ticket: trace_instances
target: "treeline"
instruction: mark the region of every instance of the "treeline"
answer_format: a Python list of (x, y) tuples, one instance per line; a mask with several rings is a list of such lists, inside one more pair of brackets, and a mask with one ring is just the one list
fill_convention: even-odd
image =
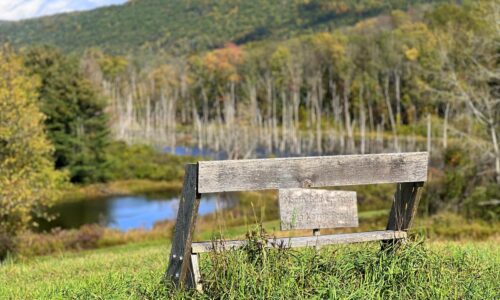
[[(14, 59), (22, 65), (13, 67), (17, 76), (33, 82), (32, 91), (21, 90), (30, 95), (32, 103), (42, 116), (41, 128), (53, 148), (51, 158), (55, 169), (66, 172), (69, 180), (74, 183), (90, 183), (129, 179), (179, 179), (179, 172), (170, 170), (167, 166), (162, 171), (158, 170), (160, 165), (167, 164), (170, 160), (180, 165), (180, 160), (171, 156), (164, 154), (151, 147), (143, 145), (130, 146), (113, 138), (110, 129), (110, 119), (108, 105), (108, 100), (99, 89), (94, 86), (81, 70), (80, 61), (75, 57), (65, 55), (56, 48), (45, 46), (18, 51), (5, 47), (2, 52), (8, 58)], [(15, 98), (5, 100), (2, 104), (6, 105)], [(21, 110), (22, 115), (29, 114)], [(138, 165), (133, 167), (131, 162)], [(11, 63), (6, 63), (7, 68)]]
[(108, 115), (106, 111), (107, 102), (101, 94), (81, 72), (78, 60), (63, 55), (55, 49), (47, 47), (16, 51), (6, 46), (0, 49), (0, 135), (0, 262), (8, 252), (14, 252), (16, 245), (15, 235), (37, 225), (34, 220), (51, 218), (46, 209), (57, 201), (69, 183), (89, 183), (128, 179), (179, 180), (183, 174), (183, 165), (187, 159), (164, 154), (149, 146), (139, 145), (130, 146), (122, 142), (114, 141), (110, 135)]
[(368, 153), (398, 151), (432, 151), (432, 180), (424, 200), (429, 213), (446, 210), (482, 216), (488, 210), (486, 218), (498, 218), (494, 199), (500, 198), (500, 154), (498, 142), (499, 107), (498, 58), (499, 33), (496, 28), (498, 4), (492, 0), (468, 5), (442, 5), (427, 11), (394, 11), (388, 15), (366, 20), (344, 30), (305, 35), (282, 42), (260, 42), (241, 47), (230, 43), (219, 49), (188, 57), (157, 56), (147, 59), (107, 56), (97, 49), (88, 50), (82, 58), (82, 65), (87, 75), (110, 99), (109, 108), (114, 136), (130, 143), (146, 143), (165, 146), (188, 145), (223, 153), (229, 158), (244, 158), (279, 155), (302, 155)]
[(65, 51), (82, 53), (88, 47), (98, 47), (109, 53), (148, 53), (152, 51), (165, 51), (174, 55), (198, 52), (221, 47), (229, 41), (239, 44), (272, 39), (281, 40), (304, 33), (322, 31), (352, 24), (362, 19), (395, 9), (406, 9), (428, 3), (444, 2), (449, 0), (335, 0), (282, 0), (278, 1), (258, 0), (247, 1), (231, 0), (136, 0), (117, 6), (105, 7), (86, 12), (63, 14), (18, 22), (7, 23), (0, 25), (0, 42), (9, 42), (17, 46), (34, 45), (48, 43), (55, 45)]
[(449, 143), (460, 144), (479, 153), (477, 164), (489, 178), (500, 182), (500, 153), (498, 143), (499, 110), (498, 105), (498, 32), (495, 28), (497, 3), (492, 0), (470, 5), (443, 5), (429, 11), (394, 11), (389, 15), (365, 20), (346, 30), (307, 35), (281, 42), (255, 43), (242, 48), (231, 43), (222, 48), (201, 54), (187, 57), (158, 56), (144, 61), (122, 57), (110, 57), (95, 49), (88, 50), (82, 58), (82, 66), (88, 78), (110, 98), (109, 108), (114, 136), (129, 142), (143, 142), (172, 146), (189, 143), (194, 146), (225, 152), (230, 158), (254, 157), (262, 150), (267, 156), (279, 153), (290, 155), (337, 153), (362, 153), (388, 151), (441, 150), (449, 148)]

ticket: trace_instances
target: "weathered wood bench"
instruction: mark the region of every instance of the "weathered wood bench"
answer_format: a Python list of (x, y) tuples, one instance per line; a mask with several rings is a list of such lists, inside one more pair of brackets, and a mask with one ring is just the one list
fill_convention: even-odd
[[(245, 241), (237, 240), (218, 242), (191, 242), (196, 222), (201, 194), (208, 193), (273, 189), (279, 190), (280, 217), (282, 230), (299, 229), (313, 229), (313, 236), (271, 239), (267, 243), (267, 247), (301, 247), (373, 241), (397, 241), (406, 237), (418, 204), (417, 192), (427, 178), (428, 153), (424, 152), (406, 153), (289, 158), (215, 161), (201, 161), (196, 164), (187, 164), (184, 181), (166, 276), (178, 286), (201, 289), (201, 280), (198, 262), (200, 253), (225, 249), (234, 249), (244, 245)], [(356, 196), (354, 192), (311, 189), (309, 188), (372, 184), (396, 183), (397, 186), (386, 230), (367, 232), (327, 235), (319, 235), (320, 228), (354, 227), (358, 225)]]

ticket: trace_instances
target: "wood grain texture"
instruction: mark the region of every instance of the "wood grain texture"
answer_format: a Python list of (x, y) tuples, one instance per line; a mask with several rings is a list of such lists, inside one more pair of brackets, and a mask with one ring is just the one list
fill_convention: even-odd
[(336, 191), (312, 189), (279, 189), (279, 208), (281, 224), (281, 230), (308, 229), (335, 228), (354, 227), (358, 227), (358, 221), (356, 192), (348, 191)]
[(198, 193), (204, 193), (253, 190), (291, 188), (316, 187), (388, 183), (426, 181), (427, 177), (428, 152), (416, 152), (414, 153), (403, 153), (333, 156), (265, 159), (214, 161), (205, 161), (199, 162)]
[(395, 193), (388, 222), (386, 229), (391, 230), (398, 230), (407, 231), (410, 227), (416, 211), (418, 204), (418, 190), (424, 184), (421, 182), (413, 182), (409, 183), (401, 183), (397, 185), (396, 193)]
[(170, 259), (166, 275), (169, 278), (178, 286), (187, 282), (189, 285), (189, 280), (187, 280), (188, 268), (190, 264), (192, 238), (195, 226), (200, 201), (200, 197), (196, 190), (197, 182), (197, 164), (187, 164), (185, 170), (184, 183), (182, 193), (179, 202), (179, 206), (170, 255)]
[(203, 292), (203, 288), (201, 280), (201, 274), (199, 264), (199, 254), (191, 254), (190, 277), (191, 276), (190, 281), (191, 279), (190, 287), (194, 287), (199, 292)]
[[(423, 186), (423, 182), (413, 182), (409, 183), (398, 183), (396, 191), (393, 200), (393, 202), (386, 229), (389, 230), (396, 230), (405, 232), (409, 230), (417, 210), (419, 198), (418, 195), (419, 188)], [(381, 242), (381, 248), (383, 251), (388, 250), (395, 251), (400, 245), (400, 240), (386, 240)]]
[[(341, 244), (363, 242), (373, 241), (390, 240), (406, 238), (407, 234), (403, 231), (384, 230), (386, 231), (378, 231), (355, 233), (313, 236), (286, 238), (269, 239), (267, 242), (266, 247), (289, 247), (294, 248), (310, 246), (320, 246), (336, 244)], [(213, 251), (221, 251), (237, 249), (245, 245), (246, 241), (242, 240), (232, 240), (228, 241), (198, 242), (192, 244), (192, 253), (201, 253)]]

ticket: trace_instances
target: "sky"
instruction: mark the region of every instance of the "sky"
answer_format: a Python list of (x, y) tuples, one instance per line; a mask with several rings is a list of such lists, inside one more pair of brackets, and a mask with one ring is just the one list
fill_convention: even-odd
[(92, 9), (101, 6), (116, 4), (121, 4), (126, 2), (126, 0), (0, 0), (0, 20), (18, 20), (55, 14), (59, 13)]

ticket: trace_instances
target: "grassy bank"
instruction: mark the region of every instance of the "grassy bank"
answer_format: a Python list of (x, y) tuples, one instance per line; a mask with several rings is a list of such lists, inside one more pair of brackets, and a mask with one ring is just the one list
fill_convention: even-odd
[(397, 298), (402, 299), (493, 299), (500, 296), (498, 289), (500, 262), (500, 253), (497, 240), (474, 243), (411, 243), (395, 255), (389, 256), (380, 254), (378, 243), (322, 248), (319, 256), (312, 250), (263, 252), (256, 250), (238, 251), (216, 256), (209, 254), (202, 256), (202, 275), (205, 281), (205, 295), (175, 292), (161, 285), (161, 279), (166, 267), (170, 248), (166, 239), (161, 241), (132, 244), (110, 248), (38, 258), (26, 261), (8, 261), (0, 266), (0, 299), (166, 299), (179, 298), (272, 299), (322, 298), (357, 299)]
[(67, 187), (63, 192), (60, 202), (65, 202), (87, 200), (94, 200), (109, 196), (128, 195), (146, 194), (164, 192), (171, 194), (177, 194), (182, 188), (182, 180), (159, 181), (144, 179), (131, 179), (129, 180), (121, 180), (104, 183), (99, 183), (87, 185), (72, 185)]
[[(91, 249), (106, 248), (125, 244), (163, 240), (171, 238), (175, 221), (170, 220), (157, 223), (152, 230), (136, 229), (124, 232), (114, 229), (101, 227), (97, 225), (86, 225), (76, 230), (55, 230), (49, 233), (40, 233), (26, 232), (18, 237), (15, 251), (17, 258), (22, 259), (44, 255), (78, 251)], [(195, 240), (209, 240), (213, 238), (222, 238), (226, 239), (243, 238), (249, 229), (253, 227), (256, 221), (261, 221), (265, 231), (277, 237), (288, 236), (303, 236), (312, 234), (310, 230), (280, 231), (280, 225), (279, 220), (273, 218), (265, 219), (248, 218), (248, 212), (244, 212), (244, 206), (239, 206), (233, 209), (203, 216), (197, 220), (195, 235)], [(500, 237), (498, 230), (500, 226), (499, 222), (487, 222), (483, 220), (467, 220), (457, 214), (440, 214), (428, 218), (418, 217), (411, 232), (433, 241), (481, 241), (495, 239)], [(340, 229), (323, 229), (321, 234), (328, 234), (344, 232), (355, 232), (379, 230), (385, 228), (388, 214), (388, 210), (363, 211), (359, 213), (359, 227)]]

